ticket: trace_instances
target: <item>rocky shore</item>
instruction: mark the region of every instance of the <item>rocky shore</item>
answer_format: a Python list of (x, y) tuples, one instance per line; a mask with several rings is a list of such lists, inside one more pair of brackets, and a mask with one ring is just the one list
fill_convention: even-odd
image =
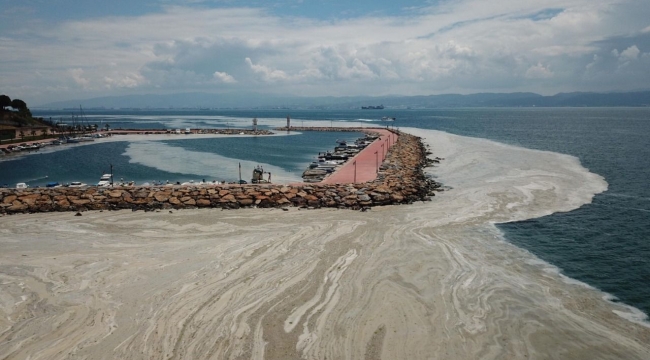
[(424, 176), (423, 168), (430, 165), (433, 160), (427, 159), (427, 150), (418, 137), (404, 133), (399, 133), (399, 139), (387, 155), (380, 167), (377, 179), (366, 183), (336, 184), (301, 184), (287, 185), (265, 184), (201, 186), (162, 186), (140, 187), (102, 188), (97, 187), (77, 188), (0, 189), (0, 214), (29, 213), (63, 211), (107, 210), (128, 209), (150, 211), (154, 210), (192, 208), (216, 208), (235, 209), (245, 207), (276, 208), (289, 207), (319, 208), (324, 207), (356, 209), (357, 210), (380, 205), (401, 204), (430, 200), (440, 185)]

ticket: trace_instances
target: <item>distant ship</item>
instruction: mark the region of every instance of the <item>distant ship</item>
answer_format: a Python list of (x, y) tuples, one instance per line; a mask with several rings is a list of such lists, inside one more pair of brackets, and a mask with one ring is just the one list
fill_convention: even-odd
[(384, 109), (384, 106), (382, 105), (378, 105), (380, 106), (362, 106), (361, 109), (370, 109), (379, 110)]

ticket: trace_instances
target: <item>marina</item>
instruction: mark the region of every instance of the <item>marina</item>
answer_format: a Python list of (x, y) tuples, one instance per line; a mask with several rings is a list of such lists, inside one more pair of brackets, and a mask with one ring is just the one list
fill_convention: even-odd
[[(350, 160), (354, 158), (368, 146), (380, 138), (380, 134), (371, 130), (366, 130), (367, 132), (364, 137), (356, 139), (353, 145), (344, 140), (337, 140), (337, 145), (332, 152), (328, 151), (319, 154), (318, 159), (310, 164), (308, 169), (302, 175), (303, 181), (309, 183), (321, 182), (329, 176), (336, 173), (340, 169)], [(354, 177), (350, 182), (355, 182)]]
[[(50, 182), (57, 182), (64, 187), (74, 181), (80, 181), (89, 185), (96, 185), (101, 175), (109, 172), (110, 163), (114, 165), (114, 183), (126, 185), (178, 185), (187, 183), (208, 185), (253, 181), (252, 171), (260, 164), (265, 170), (264, 180), (269, 181), (269, 173), (273, 174), (271, 181), (279, 183), (301, 182), (300, 174), (318, 152), (338, 139), (348, 139), (352, 142), (357, 136), (354, 132), (310, 132), (311, 136), (297, 133), (287, 136), (281, 132), (274, 136), (272, 131), (260, 129), (256, 132), (247, 128), (229, 129), (202, 129), (192, 128), (192, 134), (177, 134), (159, 130), (114, 130), (90, 142), (50, 144), (40, 146), (38, 151), (26, 152), (16, 152), (0, 157), (0, 186), (13, 187), (19, 182), (24, 182), (31, 187), (44, 187)], [(155, 152), (145, 151), (146, 157), (139, 159), (143, 146), (159, 148)], [(161, 163), (148, 163), (164, 153), (168, 153), (166, 159), (160, 158)], [(69, 166), (78, 169), (76, 175), (64, 170)], [(242, 166), (243, 177), (239, 178), (239, 162)], [(76, 163), (84, 163), (82, 168)]]

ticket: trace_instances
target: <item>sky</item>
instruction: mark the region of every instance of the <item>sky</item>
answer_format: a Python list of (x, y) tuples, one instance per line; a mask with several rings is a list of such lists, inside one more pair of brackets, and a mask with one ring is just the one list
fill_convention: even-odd
[(56, 101), (116, 95), (197, 92), (246, 94), (250, 92), (290, 96), (424, 95), (450, 93), (507, 92), (534, 92), (547, 95), (576, 91), (630, 91), (650, 89), (650, 0), (479, 0), (401, 1), (280, 0), (276, 1), (200, 0), (0, 0), (0, 92), (34, 105)]

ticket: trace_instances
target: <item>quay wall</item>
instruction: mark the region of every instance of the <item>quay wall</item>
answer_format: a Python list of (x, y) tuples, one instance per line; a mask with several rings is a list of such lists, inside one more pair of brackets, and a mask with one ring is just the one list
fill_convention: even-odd
[(423, 168), (432, 163), (427, 157), (426, 149), (418, 137), (400, 132), (397, 142), (392, 146), (380, 168), (376, 179), (365, 183), (335, 184), (324, 184), (320, 183), (283, 185), (279, 184), (216, 185), (124, 187), (104, 188), (95, 187), (79, 188), (50, 188), (0, 189), (0, 214), (32, 213), (60, 211), (112, 210), (126, 209), (150, 211), (164, 209), (203, 208), (216, 208), (235, 209), (245, 207), (260, 207), (264, 208), (293, 207), (315, 208), (328, 207), (353, 209), (357, 210), (380, 205), (403, 204), (428, 200), (440, 185), (424, 177)]

